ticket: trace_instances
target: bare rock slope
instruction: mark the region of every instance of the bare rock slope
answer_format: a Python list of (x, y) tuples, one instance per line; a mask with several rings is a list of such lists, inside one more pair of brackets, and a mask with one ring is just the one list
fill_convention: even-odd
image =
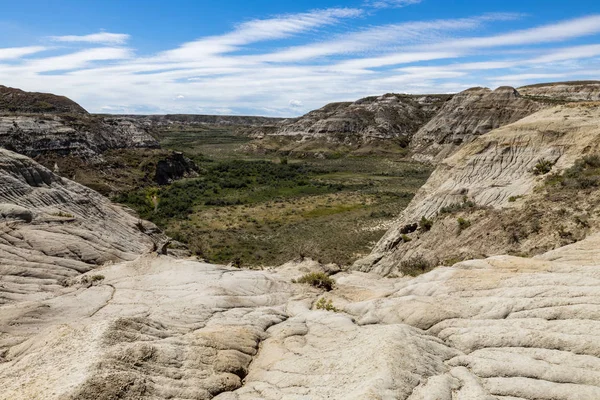
[(313, 303), (323, 294), (315, 289), (290, 282), (286, 275), (265, 271), (248, 271), (150, 255), (136, 260), (107, 266), (94, 272), (103, 276), (90, 285), (90, 273), (71, 281), (68, 287), (53, 288), (48, 298), (0, 306), (3, 357), (0, 366), (1, 399), (217, 399), (221, 400), (276, 399), (563, 399), (594, 400), (600, 396), (600, 350), (598, 346), (600, 289), (598, 237), (592, 237), (574, 247), (561, 249), (533, 260), (504, 256), (443, 267), (415, 279), (391, 279), (354, 272), (336, 274), (337, 288), (325, 295), (339, 311), (314, 310)]
[(97, 116), (88, 114), (81, 106), (66, 97), (43, 93), (25, 92), (21, 90), (0, 86), (0, 147), (33, 157), (43, 154), (74, 155), (86, 158), (94, 157), (109, 149), (131, 148), (142, 147), (155, 148), (159, 147), (158, 143), (152, 136), (149, 129), (138, 125), (135, 119), (122, 116)]
[(352, 102), (340, 103), (332, 103), (283, 125), (274, 135), (301, 136), (307, 138), (316, 138), (325, 137), (332, 141), (344, 142), (348, 141), (361, 142), (378, 139), (402, 139), (408, 142), (414, 133), (427, 121), (428, 121), (452, 95), (409, 95), (387, 94), (379, 97), (369, 97)]
[(51, 292), (59, 286), (60, 282), (109, 262), (117, 262), (134, 259), (140, 255), (152, 250), (161, 239), (157, 229), (149, 223), (138, 223), (138, 219), (90, 189), (60, 177), (26, 157), (0, 148), (0, 240), (0, 303), (8, 303), (49, 297)]
[[(512, 241), (520, 241), (509, 226), (503, 226), (501, 218), (505, 214), (493, 211), (509, 207), (518, 207), (521, 203), (515, 201), (524, 196), (537, 196), (544, 191), (532, 191), (537, 186), (543, 186), (545, 176), (535, 174), (533, 170), (541, 159), (547, 162), (555, 173), (565, 170), (583, 156), (600, 153), (600, 131), (597, 124), (600, 119), (600, 103), (573, 103), (542, 110), (521, 120), (478, 137), (470, 143), (463, 145), (455, 154), (441, 162), (429, 179), (390, 229), (375, 247), (371, 255), (357, 263), (355, 267), (364, 271), (374, 271), (384, 274), (393, 273), (405, 261), (419, 255), (441, 262), (464, 253), (467, 257), (505, 253)], [(407, 226), (417, 223), (423, 217), (434, 219), (433, 226), (430, 231), (407, 232)], [(561, 233), (560, 227), (566, 226), (567, 218), (563, 216), (554, 221), (555, 239), (560, 239)], [(534, 205), (545, 211), (553, 207), (553, 200), (542, 197)], [(569, 204), (569, 199), (564, 199), (557, 207), (564, 207), (563, 214), (574, 204)], [(583, 217), (582, 202), (572, 212)], [(457, 216), (467, 220), (460, 226), (457, 222)], [(541, 224), (539, 211), (537, 216), (530, 216)], [(466, 226), (479, 219), (479, 223)]]
[(523, 95), (541, 100), (566, 101), (600, 101), (600, 81), (574, 81), (568, 82), (545, 83), (525, 86), (518, 89)]
[(500, 87), (493, 91), (487, 88), (472, 88), (457, 94), (449, 101), (443, 107), (436, 115), (416, 132), (411, 142), (411, 150), (416, 160), (432, 162), (438, 162), (450, 155), (459, 148), (461, 144), (470, 142), (479, 136), (497, 128), (519, 120), (541, 109), (542, 105), (534, 101), (521, 97), (518, 91), (511, 87)]

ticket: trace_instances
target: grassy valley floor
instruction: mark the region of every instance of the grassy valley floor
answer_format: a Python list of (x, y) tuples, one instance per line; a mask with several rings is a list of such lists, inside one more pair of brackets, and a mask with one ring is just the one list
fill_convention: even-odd
[(233, 263), (246, 266), (277, 265), (302, 256), (311, 257), (320, 261), (347, 264), (368, 253), (373, 245), (385, 232), (390, 221), (406, 206), (420, 186), (425, 182), (431, 171), (428, 166), (403, 159), (399, 156), (350, 156), (332, 159), (299, 159), (262, 156), (243, 153), (240, 149), (251, 140), (226, 129), (210, 130), (195, 131), (188, 130), (181, 132), (173, 130), (161, 133), (161, 145), (166, 149), (182, 151), (196, 162), (200, 169), (199, 177), (182, 180), (163, 187), (147, 186), (117, 195), (114, 200), (127, 204), (139, 212), (141, 217), (153, 221), (174, 238), (187, 244), (196, 255), (217, 263)]

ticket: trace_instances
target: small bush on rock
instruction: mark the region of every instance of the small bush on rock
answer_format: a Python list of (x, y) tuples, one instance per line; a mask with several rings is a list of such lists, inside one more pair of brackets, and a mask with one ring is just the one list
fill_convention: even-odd
[(315, 307), (319, 310), (322, 310), (334, 312), (339, 312), (340, 310), (333, 306), (332, 301), (333, 300), (325, 300), (325, 298), (320, 298), (317, 302)]
[(431, 228), (433, 224), (433, 221), (429, 219), (427, 219), (424, 215), (419, 222), (419, 227), (424, 231), (429, 231)]
[(409, 259), (401, 262), (400, 271), (405, 275), (413, 276), (417, 276), (426, 272), (427, 272), (433, 268), (433, 264), (427, 260), (421, 255), (416, 255)]
[(309, 284), (317, 288), (323, 289), (329, 291), (333, 289), (335, 285), (335, 281), (326, 274), (322, 272), (312, 272), (314, 273), (309, 273), (296, 280), (296, 283)]
[(457, 219), (457, 220), (459, 228), (459, 232), (461, 232), (471, 226), (471, 222), (461, 217)]
[(546, 159), (539, 159), (532, 172), (536, 175), (544, 175), (550, 172), (551, 171), (553, 166), (554, 166), (554, 162), (551, 161)]

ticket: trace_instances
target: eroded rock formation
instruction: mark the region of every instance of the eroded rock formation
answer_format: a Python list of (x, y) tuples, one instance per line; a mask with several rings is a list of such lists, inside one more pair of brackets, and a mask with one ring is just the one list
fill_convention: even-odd
[(472, 88), (457, 94), (443, 106), (436, 115), (416, 132), (411, 142), (411, 148), (415, 159), (422, 161), (438, 162), (450, 155), (459, 148), (461, 144), (470, 142), (479, 136), (497, 128), (519, 120), (541, 109), (542, 105), (532, 100), (522, 98), (518, 91), (511, 87), (500, 87), (493, 91), (487, 88)]
[(362, 142), (377, 139), (402, 139), (407, 143), (415, 132), (434, 115), (452, 95), (409, 95), (388, 94), (378, 97), (369, 97), (350, 103), (331, 103), (320, 109), (311, 112), (290, 123), (284, 124), (274, 135), (300, 136), (306, 138), (315, 138), (326, 137), (333, 141), (343, 142), (354, 141)]
[(600, 81), (574, 81), (572, 82), (567, 82), (545, 83), (525, 86), (518, 89), (521, 94), (541, 100), (545, 100), (562, 102), (567, 101), (600, 101)]
[[(413, 237), (419, 236), (418, 240), (404, 241), (402, 229), (405, 225), (418, 222), (422, 217), (432, 218), (439, 214), (444, 207), (459, 209), (466, 204), (473, 208), (487, 208), (496, 209), (514, 205), (510, 201), (525, 195), (532, 195), (533, 188), (543, 183), (545, 176), (535, 174), (533, 170), (541, 159), (553, 165), (552, 172), (559, 172), (573, 165), (578, 158), (600, 152), (600, 133), (597, 122), (600, 118), (600, 105), (596, 103), (573, 103), (543, 110), (519, 121), (495, 130), (464, 145), (452, 156), (441, 162), (428, 180), (391, 228), (378, 243), (369, 257), (358, 262), (355, 267), (364, 271), (374, 271), (384, 274), (392, 273), (401, 263), (417, 254), (421, 254), (441, 263), (447, 258), (464, 253), (467, 257), (505, 253), (509, 247), (507, 227), (503, 227), (499, 215), (492, 213), (482, 214), (481, 223), (462, 235), (457, 224), (457, 215), (452, 214), (446, 225), (442, 214), (430, 232), (417, 232)], [(550, 208), (548, 201), (541, 198), (536, 206), (546, 209)], [(554, 224), (556, 230), (567, 222), (558, 220)]]

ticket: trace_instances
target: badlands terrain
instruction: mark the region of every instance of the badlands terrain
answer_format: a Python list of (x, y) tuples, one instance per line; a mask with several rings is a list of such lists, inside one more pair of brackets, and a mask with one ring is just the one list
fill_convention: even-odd
[[(471, 89), (453, 96), (386, 95), (327, 107), (299, 118), (286, 120), (91, 115), (66, 98), (0, 88), (0, 399), (226, 399), (284, 399), (595, 400), (600, 398), (600, 243), (598, 197), (600, 185), (600, 82), (567, 82), (517, 88)], [(285, 263), (251, 263), (233, 258), (228, 265), (209, 263), (178, 238), (174, 238), (125, 205), (112, 202), (104, 194), (129, 205), (159, 224), (193, 226), (195, 216), (264, 206), (309, 204), (331, 197), (328, 217), (352, 219), (356, 210), (384, 210), (364, 188), (406, 185), (404, 201), (386, 202), (388, 214), (376, 214), (381, 233), (371, 249), (339, 262), (309, 257), (311, 249), (299, 247)], [(359, 179), (354, 171), (319, 171), (327, 161), (342, 166), (381, 161), (354, 193), (330, 180)], [(358, 219), (324, 235), (342, 242), (373, 221)], [(357, 209), (345, 209), (340, 199), (366, 195)], [(387, 179), (379, 165), (409, 165)], [(315, 215), (315, 207), (307, 205), (294, 223)], [(214, 144), (215, 133), (226, 131), (230, 142)], [(97, 171), (92, 182), (77, 174), (80, 170)], [(276, 192), (278, 198), (243, 196)], [(254, 199), (240, 204), (222, 204), (225, 200)], [(256, 159), (257, 155), (273, 157), (276, 162)], [(239, 214), (214, 215), (215, 221)], [(250, 171), (239, 176), (236, 164)]]

